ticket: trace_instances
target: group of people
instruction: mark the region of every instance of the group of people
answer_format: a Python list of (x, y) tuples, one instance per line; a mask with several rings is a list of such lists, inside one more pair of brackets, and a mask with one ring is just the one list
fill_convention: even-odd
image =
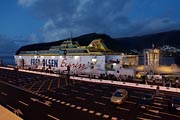
[(173, 87), (171, 86), (178, 88), (180, 86), (179, 83), (179, 79), (180, 78), (176, 77), (175, 81), (171, 80), (168, 78), (163, 78), (162, 81), (163, 86), (169, 87)]

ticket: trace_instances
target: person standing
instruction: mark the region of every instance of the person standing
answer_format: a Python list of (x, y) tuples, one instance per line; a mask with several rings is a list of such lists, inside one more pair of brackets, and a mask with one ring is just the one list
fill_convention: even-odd
[(159, 89), (160, 89), (159, 85), (157, 85), (156, 90), (156, 95), (159, 95)]
[(177, 89), (179, 85), (179, 81), (177, 76), (175, 83)]

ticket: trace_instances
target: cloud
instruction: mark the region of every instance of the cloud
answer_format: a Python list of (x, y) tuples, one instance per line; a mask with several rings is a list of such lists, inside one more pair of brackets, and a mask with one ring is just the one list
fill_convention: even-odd
[(0, 55), (14, 55), (15, 53), (21, 46), (30, 44), (34, 43), (38, 43), (42, 42), (42, 38), (36, 34), (34, 33), (33, 33), (28, 36), (27, 37), (17, 36), (11, 37), (13, 38), (6, 36), (8, 35), (4, 35), (0, 34)]
[[(173, 29), (178, 28), (179, 22), (166, 16), (160, 16), (152, 17), (151, 13), (147, 13), (151, 17), (145, 17), (141, 19), (134, 19), (133, 16), (136, 7), (142, 7), (141, 11), (136, 11), (136, 14), (140, 13), (146, 14), (146, 11), (140, 12), (146, 7), (142, 5), (136, 3), (132, 0), (19, 0), (18, 3), (23, 6), (30, 8), (35, 15), (40, 19), (43, 19), (45, 22), (41, 29), (41, 31), (45, 41), (52, 41), (62, 39), (69, 37), (70, 32), (72, 32), (73, 37), (85, 34), (94, 32), (99, 33), (104, 33), (109, 35), (113, 37), (122, 37), (138, 35), (149, 34), (149, 33), (165, 31)], [(147, 4), (154, 4), (154, 2), (150, 3)], [(143, 16), (148, 16), (147, 14)]]
[(24, 7), (29, 7), (36, 3), (38, 0), (18, 0), (18, 4), (23, 6)]
[[(151, 34), (161, 32), (173, 30), (177, 30), (180, 29), (180, 25), (179, 27), (180, 22), (174, 20), (166, 17), (162, 17), (164, 18), (157, 18), (153, 19), (141, 20), (132, 22), (129, 26), (129, 28), (127, 28), (127, 36), (133, 36), (140, 35)], [(131, 33), (131, 35), (128, 35), (128, 33)]]
[(25, 37), (23, 36), (15, 36), (13, 40), (14, 40), (17, 45), (21, 46), (31, 44), (41, 43), (43, 38), (41, 37), (43, 36), (40, 36), (36, 33), (31, 33), (30, 35)]
[[(110, 0), (112, 1), (106, 0), (54, 0), (36, 0), (36, 2), (28, 3), (27, 1), (20, 5), (22, 5), (28, 7), (29, 7), (29, 5), (35, 15), (42, 19), (46, 21), (42, 27), (42, 31), (44, 36), (47, 41), (60, 39), (69, 37), (69, 33), (72, 32), (73, 36), (78, 36), (83, 34), (95, 32), (100, 33), (104, 33), (109, 34), (114, 33), (110, 30), (116, 31), (119, 31), (119, 28), (115, 28), (115, 26), (120, 26), (120, 28), (122, 28), (129, 23), (128, 17), (125, 16), (124, 13), (125, 12), (129, 2), (129, 0)], [(31, 3), (34, 6), (30, 6)]]
[(165, 29), (169, 29), (168, 30), (175, 27), (177, 23), (178, 24), (180, 24), (175, 21), (171, 19), (167, 18), (158, 18), (160, 19), (156, 19), (152, 21), (149, 21), (149, 22), (146, 27), (147, 30), (150, 31), (160, 31)]
[(19, 47), (19, 46), (15, 41), (14, 39), (8, 38), (8, 37), (4, 35), (0, 35), (0, 54), (14, 54)]

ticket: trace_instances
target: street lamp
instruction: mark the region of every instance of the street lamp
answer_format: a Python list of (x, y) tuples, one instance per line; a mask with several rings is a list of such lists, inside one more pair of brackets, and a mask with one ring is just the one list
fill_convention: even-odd
[(176, 68), (176, 64), (171, 64), (172, 72), (173, 79), (175, 78), (174, 71), (175, 66)]

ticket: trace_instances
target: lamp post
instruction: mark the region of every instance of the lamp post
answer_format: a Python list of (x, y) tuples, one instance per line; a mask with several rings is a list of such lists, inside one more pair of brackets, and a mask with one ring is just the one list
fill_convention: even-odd
[(173, 80), (175, 78), (174, 71), (174, 69), (176, 65), (175, 64), (171, 64), (172, 72)]

